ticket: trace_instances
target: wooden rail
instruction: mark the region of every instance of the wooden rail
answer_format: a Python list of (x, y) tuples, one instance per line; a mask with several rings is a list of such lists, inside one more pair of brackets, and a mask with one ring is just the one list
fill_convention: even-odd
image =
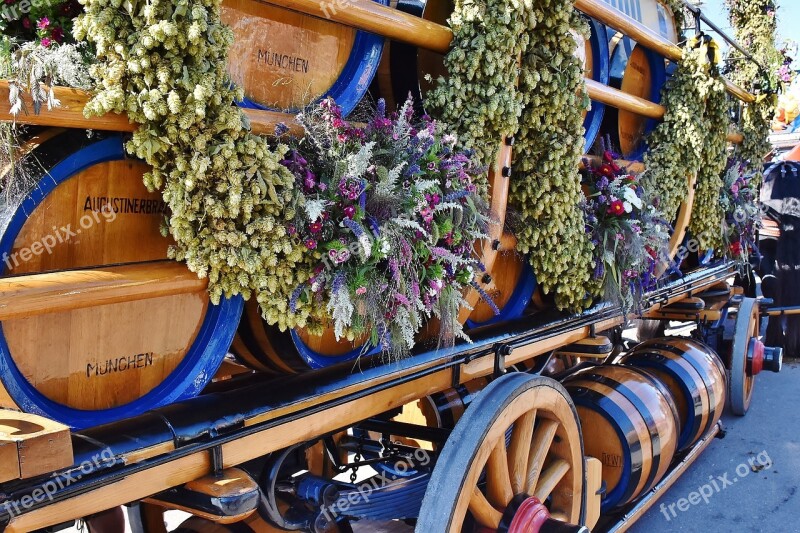
[(154, 262), (128, 265), (15, 276), (0, 279), (0, 321), (74, 310), (102, 305), (204, 291), (207, 286), (207, 279), (200, 279), (183, 264), (172, 261)]
[[(136, 125), (129, 122), (126, 116), (112, 113), (102, 117), (84, 118), (83, 108), (91, 97), (86, 91), (64, 87), (54, 87), (55, 96), (61, 101), (61, 107), (50, 111), (43, 109), (39, 115), (22, 113), (15, 117), (10, 114), (10, 105), (8, 99), (9, 88), (7, 80), (0, 80), (0, 121), (15, 121), (22, 124), (92, 129), (109, 131), (130, 132), (135, 131)], [(607, 86), (588, 78), (586, 80), (587, 92), (592, 100), (654, 119), (662, 119), (666, 110), (663, 106)], [(295, 115), (271, 111), (248, 109), (241, 109), (250, 122), (251, 132), (261, 135), (271, 135), (279, 123), (285, 123), (293, 134), (302, 134), (304, 129), (295, 121)], [(736, 143), (741, 143), (741, 135), (733, 134), (727, 140)], [(26, 105), (32, 109), (30, 98), (26, 96)]]
[[(33, 105), (29, 95), (23, 96), (28, 113), (20, 113), (15, 117), (10, 114), (9, 91), (9, 84), (7, 80), (0, 80), (0, 121), (15, 122), (22, 124), (76, 128), (123, 132), (133, 132), (137, 126), (129, 121), (126, 115), (109, 113), (101, 117), (85, 118), (82, 110), (91, 97), (89, 93), (83, 90), (65, 87), (54, 87), (54, 96), (61, 102), (61, 106), (49, 111), (44, 107), (39, 115), (32, 113)], [(251, 132), (261, 135), (271, 135), (279, 123), (285, 123), (293, 133), (302, 133), (303, 129), (295, 120), (294, 115), (272, 111), (249, 109), (242, 109), (243, 113), (250, 123)]]
[[(662, 120), (666, 112), (665, 107), (650, 101), (602, 84), (594, 80), (586, 78), (586, 84), (587, 92), (592, 100), (598, 102), (623, 110), (638, 114), (647, 117)], [(735, 144), (740, 144), (743, 140), (742, 134), (736, 133), (730, 133), (727, 137), (728, 141)]]
[[(577, 9), (630, 37), (637, 42), (673, 61), (680, 61), (682, 57), (682, 49), (676, 45), (630, 17), (601, 0), (575, 0), (574, 4)], [(755, 102), (756, 97), (726, 79), (725, 83), (726, 89), (729, 93), (747, 103)]]

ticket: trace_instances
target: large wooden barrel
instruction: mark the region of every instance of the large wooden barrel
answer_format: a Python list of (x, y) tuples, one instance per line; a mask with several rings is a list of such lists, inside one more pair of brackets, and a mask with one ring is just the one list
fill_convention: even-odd
[(335, 364), (354, 360), (362, 355), (372, 355), (378, 352), (376, 348), (364, 350), (364, 342), (350, 342), (343, 339), (337, 341), (332, 328), (327, 328), (321, 336), (310, 335), (304, 330), (291, 330), (283, 333), (276, 327), (269, 325), (262, 319), (257, 301), (251, 300), (245, 304), (240, 325), (230, 350), (243, 364), (257, 371), (278, 375), (299, 373), (314, 369), (324, 368)]
[[(234, 42), (229, 51), (229, 71), (232, 81), (243, 89), (245, 96), (242, 106), (256, 108), (298, 111), (308, 104), (326, 97), (332, 97), (347, 115), (352, 110), (367, 91), (380, 63), (384, 38), (330, 21), (330, 16), (349, 7), (338, 1), (320, 2), (320, 14), (328, 18), (313, 17), (255, 0), (224, 0), (222, 8), (222, 20), (231, 27), (234, 33)], [(376, 0), (385, 5), (387, 0)]]
[(634, 350), (619, 360), (626, 365), (645, 369), (665, 384), (670, 391), (678, 410), (681, 428), (678, 449), (685, 450), (699, 440), (719, 421), (725, 405), (727, 386), (727, 376), (723, 363), (714, 351), (703, 343), (689, 338), (677, 337), (654, 338), (638, 345)]
[[(26, 277), (26, 287), (71, 280), (64, 289), (77, 298), (96, 284), (125, 279), (126, 271), (145, 279), (166, 268), (172, 276), (182, 276), (191, 286), (178, 291), (169, 277), (161, 297), (101, 301), (66, 310), (54, 310), (48, 301), (30, 313), (3, 320), (0, 332), (0, 355), (1, 403), (81, 428), (113, 421), (198, 394), (211, 378), (227, 352), (241, 312), (241, 298), (223, 300), (219, 305), (210, 304), (204, 284), (181, 265), (165, 259), (170, 241), (159, 233), (168, 208), (158, 193), (148, 193), (141, 180), (148, 167), (140, 162), (125, 158), (122, 137), (117, 135), (88, 139), (84, 131), (73, 130), (41, 135), (31, 152), (38, 174), (31, 177), (36, 184), (27, 196), (5, 208), (0, 249), (2, 276)], [(14, 294), (5, 296), (13, 309)], [(29, 276), (47, 273), (44, 279)]]
[[(624, 92), (656, 103), (660, 102), (661, 90), (666, 80), (666, 66), (664, 58), (627, 37), (617, 35), (611, 39), (610, 74), (610, 85)], [(610, 135), (613, 148), (619, 151), (626, 160), (641, 160), (646, 149), (645, 136), (655, 128), (657, 121), (628, 111), (620, 110), (609, 106), (606, 110), (600, 134)]]
[(581, 421), (585, 454), (601, 460), (603, 479), (606, 485), (606, 493), (602, 499), (601, 507), (604, 512), (627, 503), (654, 487), (667, 471), (677, 449), (678, 439), (678, 419), (677, 410), (668, 390), (656, 379), (646, 373), (633, 368), (611, 365), (589, 368), (579, 371), (564, 382), (565, 387), (572, 397)]

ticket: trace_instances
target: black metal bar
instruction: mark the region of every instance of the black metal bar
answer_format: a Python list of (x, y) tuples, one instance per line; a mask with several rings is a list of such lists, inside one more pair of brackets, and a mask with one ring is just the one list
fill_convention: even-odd
[(727, 42), (745, 56), (749, 60), (756, 64), (762, 71), (767, 71), (761, 64), (734, 39), (728, 35), (704, 14), (700, 8), (692, 4), (687, 0), (683, 0), (684, 5), (697, 17), (698, 17), (706, 24), (718, 34)]
[(372, 431), (383, 434), (388, 434), (432, 442), (443, 443), (452, 432), (448, 429), (424, 426), (409, 423), (394, 421), (388, 421), (375, 418), (371, 418), (358, 424), (358, 427), (368, 431)]

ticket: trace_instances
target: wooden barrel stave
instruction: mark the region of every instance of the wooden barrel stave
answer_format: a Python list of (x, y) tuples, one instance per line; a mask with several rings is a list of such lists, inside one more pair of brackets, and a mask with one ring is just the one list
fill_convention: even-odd
[[(359, 31), (323, 18), (306, 15), (284, 8), (252, 0), (224, 0), (222, 8), (222, 21), (233, 29), (234, 42), (229, 51), (229, 71), (233, 83), (243, 88), (245, 99), (239, 104), (244, 107), (297, 112), (313, 102), (332, 97), (347, 115), (353, 110), (367, 91), (380, 63), (384, 42), (381, 36)], [(324, 3), (320, 4), (321, 16), (344, 6)], [(386, 0), (375, 0), (386, 6)]]
[[(238, 322), (242, 303), (240, 298), (226, 299), (219, 306), (211, 305), (201, 283), (195, 292), (53, 312), (2, 321), (0, 333), (0, 371), (5, 392), (15, 407), (80, 428), (113, 421), (199, 394), (223, 359)], [(14, 207), (7, 208), (0, 246), (4, 276), (20, 276), (76, 269), (101, 269), (105, 266), (130, 264), (146, 266), (150, 261), (165, 261), (169, 240), (161, 236), (160, 227), (166, 207), (158, 193), (147, 193), (141, 178), (147, 167), (136, 161), (125, 159), (122, 136), (88, 139), (82, 131), (64, 131), (44, 139), (31, 153), (41, 167), (37, 185)]]
[[(661, 89), (666, 82), (666, 63), (663, 57), (626, 37), (615, 35), (611, 40), (609, 85), (624, 92), (656, 103), (660, 103)], [(645, 136), (655, 128), (659, 121), (627, 111), (621, 110), (608, 106), (606, 110), (600, 131), (602, 135), (610, 135), (613, 148), (621, 153), (625, 160), (640, 161), (646, 150)]]
[(602, 503), (603, 510), (607, 511), (631, 501), (650, 489), (665, 475), (677, 449), (678, 435), (677, 411), (668, 392), (651, 376), (638, 370), (619, 366), (601, 366), (584, 369), (565, 380), (565, 386), (573, 397), (583, 430), (586, 454), (600, 459), (603, 464), (603, 478), (608, 488)]
[(722, 362), (712, 349), (700, 342), (693, 339), (678, 337), (668, 337), (649, 340), (639, 345), (631, 352), (620, 359), (622, 364), (645, 369), (663, 382), (669, 390), (678, 408), (681, 430), (678, 447), (681, 451), (687, 449), (705, 435), (720, 420), (726, 400), (727, 376)]

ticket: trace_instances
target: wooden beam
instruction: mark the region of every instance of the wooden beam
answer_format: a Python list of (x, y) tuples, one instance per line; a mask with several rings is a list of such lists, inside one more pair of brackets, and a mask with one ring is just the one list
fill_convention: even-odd
[(7, 320), (49, 313), (55, 313), (102, 305), (139, 300), (171, 295), (200, 292), (207, 288), (207, 279), (200, 279), (183, 264), (172, 261), (153, 262), (128, 265), (15, 276), (0, 279), (0, 320)]
[(617, 89), (602, 84), (594, 80), (587, 78), (585, 81), (588, 94), (592, 100), (623, 110), (638, 114), (647, 117), (655, 119), (663, 119), (666, 111), (665, 107), (642, 98), (629, 94)]
[(40, 416), (0, 408), (0, 483), (18, 479), (26, 479), (50, 473), (71, 466), (74, 461), (70, 428), (64, 425)]
[(397, 41), (444, 54), (449, 50), (453, 35), (449, 27), (434, 23), (387, 6), (382, 5), (372, 0), (348, 0), (334, 6), (332, 2), (328, 3), (317, 0), (259, 0), (265, 3), (292, 10), (315, 17), (328, 20), (385, 37)]
[[(19, 113), (16, 117), (10, 114), (9, 91), (9, 81), (0, 79), (0, 121), (15, 122), (23, 124), (123, 132), (133, 132), (138, 126), (129, 121), (126, 115), (110, 113), (100, 117), (85, 118), (83, 114), (83, 109), (91, 97), (90, 92), (66, 87), (54, 87), (54, 95), (61, 103), (60, 107), (49, 111), (45, 106), (38, 115), (33, 114), (33, 103), (28, 95), (23, 96), (29, 113)], [(242, 112), (249, 122), (252, 133), (260, 135), (272, 135), (278, 123), (285, 123), (294, 134), (302, 134), (303, 128), (295, 121), (295, 115), (272, 111), (242, 108)]]
[[(630, 37), (635, 41), (654, 51), (672, 61), (680, 61), (682, 57), (682, 49), (678, 46), (607, 3), (602, 0), (575, 0), (574, 4), (577, 9)], [(726, 79), (725, 84), (728, 92), (746, 103), (751, 103), (756, 100), (755, 96), (749, 93)]]

